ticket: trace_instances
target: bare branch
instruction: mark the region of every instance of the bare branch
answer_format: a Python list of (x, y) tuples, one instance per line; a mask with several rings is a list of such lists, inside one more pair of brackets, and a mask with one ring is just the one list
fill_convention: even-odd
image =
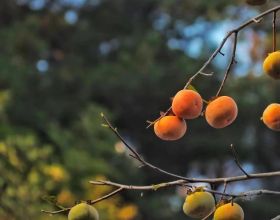
[(55, 211), (41, 210), (41, 212), (49, 214), (57, 214), (70, 211), (71, 207), (63, 209), (62, 209)]
[(251, 174), (248, 178), (248, 174), (246, 175), (230, 177), (212, 178), (190, 178), (182, 176), (169, 172), (158, 167), (150, 163), (143, 159), (143, 157), (131, 146), (130, 146), (120, 134), (112, 125), (103, 113), (101, 115), (105, 122), (109, 127), (115, 134), (124, 144), (131, 152), (133, 156), (131, 156), (140, 162), (144, 165), (158, 172), (178, 179), (185, 180), (185, 182), (197, 182), (218, 183), (226, 183), (233, 182), (242, 181), (250, 179), (263, 178), (278, 176), (280, 176), (280, 171), (263, 173)]
[[(119, 187), (121, 188), (119, 188), (114, 191), (99, 198), (95, 200), (92, 200), (86, 202), (91, 205), (92, 205), (101, 201), (109, 198), (117, 194), (123, 190), (123, 188)], [(67, 208), (63, 208), (59, 210), (54, 211), (42, 210), (41, 211), (48, 214), (57, 214), (70, 211), (70, 209), (73, 207), (69, 207)], [(109, 184), (102, 184), (102, 181), (91, 181), (96, 185), (111, 185)]]
[(278, 191), (274, 191), (262, 189), (258, 190), (252, 190), (245, 192), (241, 192), (243, 193), (236, 194), (221, 192), (209, 189), (205, 189), (205, 191), (215, 194), (220, 195), (227, 197), (234, 198), (250, 197), (254, 196), (269, 195), (280, 195), (280, 192)]
[[(106, 180), (90, 181), (91, 184), (99, 186), (105, 185), (117, 187), (117, 189), (97, 199), (87, 201), (88, 204), (94, 204), (109, 198), (125, 190), (155, 191), (161, 189), (178, 186), (187, 187), (191, 189), (194, 187), (188, 183), (203, 183), (218, 184), (223, 183), (224, 187), (223, 192), (213, 190), (207, 188), (203, 189), (208, 192), (226, 197), (230, 197), (232, 201), (236, 198), (265, 195), (280, 195), (280, 191), (273, 191), (264, 189), (247, 191), (237, 194), (226, 193), (226, 190), (228, 183), (248, 180), (260, 178), (279, 177), (280, 175), (280, 171), (250, 174), (250, 175), (243, 169), (238, 159), (237, 153), (233, 145), (230, 146), (236, 163), (239, 168), (245, 175), (215, 178), (191, 178), (182, 176), (169, 172), (154, 165), (148, 162), (127, 142), (110, 122), (103, 113), (101, 116), (105, 123), (103, 126), (107, 127), (113, 131), (115, 135), (119, 138), (130, 152), (129, 156), (140, 162), (142, 166), (146, 166), (158, 172), (166, 175), (170, 177), (176, 178), (176, 180), (150, 185), (137, 186), (135, 185), (127, 185), (109, 181)], [(276, 51), (276, 14), (280, 9), (280, 5), (275, 7), (266, 11), (242, 24), (238, 27), (227, 33), (218, 47), (203, 65), (186, 83), (183, 89), (187, 89), (196, 78), (200, 75), (206, 76), (210, 76), (214, 73), (208, 74), (204, 72), (206, 68), (214, 59), (218, 54), (225, 55), (221, 50), (230, 37), (233, 35), (233, 46), (230, 60), (225, 73), (224, 77), (218, 90), (215, 96), (219, 96), (224, 86), (232, 67), (236, 62), (235, 57), (238, 40), (237, 40), (239, 31), (252, 24), (261, 22), (263, 18), (269, 14), (273, 13), (273, 51)], [(42, 210), (42, 212), (50, 214), (56, 214), (69, 211), (72, 207), (64, 208), (63, 207), (59, 210), (53, 211)], [(153, 121), (148, 121), (148, 128), (157, 121), (168, 114), (171, 110), (170, 106), (159, 118)], [(214, 211), (204, 218), (205, 220), (211, 216), (214, 212)], [(274, 220), (280, 219), (280, 217), (278, 216), (273, 219)]]
[[(95, 200), (91, 200), (87, 202), (88, 204), (92, 205), (99, 202), (109, 198), (119, 193), (124, 190), (129, 190), (152, 191), (156, 191), (159, 189), (172, 187), (177, 186), (183, 186), (192, 189), (192, 186), (186, 185), (186, 181), (184, 180), (179, 180), (150, 185), (143, 186), (129, 185), (122, 184), (109, 181), (97, 180), (99, 181), (90, 181), (91, 184), (96, 185), (104, 185), (118, 187), (116, 190), (106, 195)], [(269, 195), (280, 195), (280, 192), (276, 191), (267, 190), (261, 189), (263, 190), (254, 190), (245, 192), (238, 194), (231, 194), (217, 191), (206, 188), (204, 190), (211, 193), (225, 196), (233, 198), (238, 198), (250, 196), (258, 196), (266, 194)], [(51, 211), (43, 210), (41, 211), (48, 214), (57, 214), (69, 211), (72, 207), (68, 207), (70, 208), (66, 208), (59, 210), (55, 211)], [(210, 215), (203, 219), (206, 219), (212, 215), (214, 211), (209, 214)]]
[(203, 220), (207, 220), (213, 213), (214, 215), (215, 210), (214, 208), (207, 216), (202, 219)]
[(135, 159), (136, 159), (141, 162), (143, 161), (143, 160), (139, 154), (131, 147), (119, 133), (116, 128), (114, 128), (110, 122), (102, 112), (101, 115), (102, 118), (109, 127), (115, 134), (125, 145), (132, 153)]
[(90, 200), (88, 203), (91, 205), (92, 205), (101, 201), (109, 198), (117, 194), (123, 190), (123, 188), (119, 187), (121, 188), (119, 188), (112, 192), (104, 196), (94, 200)]
[(237, 45), (238, 31), (235, 31), (234, 34), (233, 48), (232, 50), (231, 59), (226, 71), (224, 77), (220, 86), (216, 94), (216, 97), (219, 96), (219, 95), (221, 92), (227, 79), (231, 69), (233, 65), (236, 61), (235, 62), (236, 49)]
[(223, 192), (219, 195), (222, 195), (219, 202), (221, 202), (221, 201), (224, 197), (226, 192), (227, 186), (227, 182), (224, 182), (224, 187)]
[(128, 190), (157, 190), (161, 188), (165, 188), (175, 186), (180, 186), (189, 187), (193, 187), (185, 184), (188, 183), (184, 180), (179, 180), (162, 183), (150, 185), (143, 186), (129, 185), (122, 184), (103, 180), (105, 181), (90, 181), (91, 184), (96, 185), (106, 185), (113, 186)]
[[(110, 181), (101, 181), (103, 185), (113, 186), (118, 187), (118, 190), (122, 189), (123, 190), (134, 190), (139, 191), (137, 190), (144, 191), (157, 191), (155, 190), (166, 188), (178, 186), (187, 187), (191, 189), (194, 187), (190, 185), (187, 185), (185, 180), (179, 180), (181, 179), (173, 181), (167, 182), (166, 182), (150, 185), (136, 186), (138, 185), (127, 185), (114, 182)], [(225, 189), (223, 192), (213, 190), (206, 187), (205, 186), (204, 191), (219, 195), (220, 195), (233, 198), (237, 198), (248, 197), (264, 195), (280, 195), (280, 191), (275, 191), (263, 189), (257, 190), (253, 190), (240, 193), (239, 194), (225, 193)], [(100, 185), (100, 181), (90, 181), (91, 184), (96, 185)]]

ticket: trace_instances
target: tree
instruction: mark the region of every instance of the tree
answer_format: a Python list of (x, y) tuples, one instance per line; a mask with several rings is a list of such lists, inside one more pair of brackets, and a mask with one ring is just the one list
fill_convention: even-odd
[[(200, 175), (223, 176), (224, 172), (216, 162), (217, 158), (224, 164), (229, 162), (227, 145), (234, 143), (240, 154), (240, 160), (253, 163), (256, 170), (277, 170), (277, 135), (268, 131), (255, 120), (261, 114), (254, 109), (264, 109), (264, 100), (277, 100), (277, 83), (268, 89), (266, 84), (272, 81), (250, 75), (244, 79), (230, 76), (230, 82), (223, 91), (232, 94), (239, 104), (239, 120), (223, 132), (216, 132), (194, 122), (191, 136), (176, 143), (161, 143), (153, 136), (151, 130), (144, 130), (146, 118), (154, 118), (159, 109), (169, 104), (168, 96), (175, 93), (187, 77), (185, 72), (195, 72), (215, 45), (210, 42), (208, 34), (198, 38), (208, 42), (198, 57), (185, 56), (183, 52), (193, 56), (187, 48), (175, 46), (197, 39), (191, 28), (195, 26), (215, 30), (215, 22), (206, 21), (219, 21), (226, 17), (239, 19), (225, 9), (234, 1), (206, 1), (172, 3), (168, 1), (109, 1), (72, 5), (71, 2), (47, 1), (40, 7), (31, 1), (21, 4), (11, 1), (2, 1), (1, 37), (3, 41), (1, 64), (1, 80), (2, 90), (11, 94), (9, 101), (4, 107), (3, 128), (3, 141), (12, 132), (17, 135), (23, 130), (33, 134), (35, 140), (51, 148), (46, 165), (59, 164), (70, 176), (60, 189), (57, 185), (43, 194), (58, 194), (62, 188), (75, 194), (75, 200), (96, 198), (103, 195), (100, 188), (94, 188), (89, 184), (81, 184), (85, 180), (94, 179), (95, 175), (106, 174), (107, 178), (129, 183), (147, 184), (167, 181), (166, 177), (145, 169), (136, 173), (134, 165), (130, 167), (125, 155), (115, 155), (112, 147), (116, 141), (109, 130), (100, 128), (97, 116), (98, 112), (110, 111), (119, 130), (132, 145), (137, 145), (137, 150), (149, 161), (175, 173), (188, 174), (196, 170)], [(161, 193), (145, 194), (139, 200), (139, 194), (124, 192), (115, 198), (122, 197), (123, 205), (133, 203), (139, 206), (139, 218), (158, 219), (184, 218), (181, 210), (177, 211), (176, 201), (182, 200), (171, 191), (161, 191)], [(220, 82), (220, 74), (215, 74), (211, 77), (204, 77), (193, 84), (207, 100), (209, 93), (213, 95)], [(253, 218), (276, 215), (277, 209), (270, 205), (272, 212), (265, 214), (254, 203), (244, 203), (252, 208), (246, 206), (246, 214)], [(270, 25), (263, 22), (253, 26), (258, 35), (262, 36), (262, 29), (268, 31)], [(103, 201), (98, 208), (104, 218), (116, 219), (117, 209), (111, 217), (106, 218), (106, 207), (107, 201)], [(41, 205), (37, 196), (29, 206), (39, 211)], [(211, 64), (205, 72), (219, 71), (220, 65)], [(14, 207), (22, 200), (18, 197), (8, 207)], [(276, 200), (268, 201), (264, 199), (256, 200), (269, 204), (277, 204)], [(277, 182), (268, 181), (269, 187), (277, 189)], [(96, 192), (92, 197), (86, 198), (87, 190)], [(83, 166), (78, 166), (70, 161), (84, 161)], [(183, 34), (184, 27), (189, 27), (187, 34)], [(37, 167), (36, 163), (31, 162), (29, 167)], [(262, 146), (269, 144), (270, 151)], [(259, 98), (251, 99), (252, 93)], [(112, 200), (115, 208), (118, 201)], [(35, 213), (26, 218), (35, 218)], [(244, 37), (240, 32), (240, 43)], [(153, 210), (164, 210), (160, 214)], [(40, 183), (39, 189), (46, 189)], [(264, 162), (258, 164), (259, 157)], [(240, 138), (240, 133), (244, 133), (244, 137)], [(75, 24), (75, 13), (78, 19)], [(166, 153), (161, 155), (163, 148)], [(250, 13), (256, 13), (252, 8)], [(201, 140), (201, 134), (206, 136)], [(26, 155), (21, 153), (20, 158)], [(26, 148), (33, 145), (29, 143)], [(19, 145), (25, 141), (19, 141)]]
[[(188, 184), (200, 182), (208, 183), (212, 186), (209, 190), (206, 186), (202, 190), (208, 192), (222, 196), (220, 201), (225, 201), (224, 197), (230, 197), (229, 201), (233, 202), (234, 199), (242, 197), (254, 196), (264, 194), (279, 195), (279, 191), (265, 190), (261, 189), (244, 192), (237, 194), (226, 193), (227, 185), (232, 182), (260, 178), (266, 178), (280, 175), (280, 171), (252, 174), (248, 174), (242, 167), (239, 161), (237, 153), (233, 145), (231, 145), (232, 152), (237, 166), (242, 171), (244, 175), (240, 176), (216, 178), (189, 178), (171, 173), (148, 162), (124, 139), (118, 131), (102, 113), (101, 116), (105, 121), (105, 125), (112, 130), (130, 152), (130, 156), (136, 160), (142, 165), (150, 168), (160, 173), (177, 178), (175, 181), (165, 182), (154, 185), (146, 186), (138, 186), (126, 185), (104, 180), (90, 181), (91, 184), (96, 185), (106, 185), (118, 187), (117, 189), (104, 196), (97, 199), (88, 201), (90, 205), (94, 204), (110, 197), (124, 190), (156, 190), (172, 186), (179, 186), (189, 188), (190, 191), (195, 193), (201, 190), (201, 186), (193, 190), (193, 186)], [(231, 57), (223, 78), (213, 101), (209, 100), (205, 113), (207, 118), (207, 108), (213, 105), (218, 99), (223, 89), (225, 83), (233, 66), (236, 62), (236, 52), (238, 41), (238, 35), (241, 30), (254, 23), (258, 23), (266, 16), (273, 13), (272, 27), (273, 25), (273, 51), (276, 51), (276, 16), (280, 6), (276, 6), (275, 8), (270, 9), (242, 24), (228, 33), (222, 41), (222, 42), (206, 62), (187, 82), (183, 89), (189, 89), (194, 90), (190, 83), (199, 76), (209, 76), (213, 75), (204, 72), (206, 68), (215, 58), (219, 54), (223, 55), (222, 49), (229, 38), (233, 37)], [(185, 127), (183, 133), (181, 127), (178, 131), (180, 134), (171, 133), (173, 129), (177, 129), (174, 126), (181, 126), (181, 124), (175, 125), (169, 128), (167, 128), (172, 122), (166, 121), (162, 128), (159, 128), (159, 123), (165, 118), (174, 116), (167, 116), (168, 114), (177, 115), (173, 106), (167, 109), (157, 120), (148, 123), (151, 125), (155, 125), (155, 134), (164, 140), (175, 140), (180, 139), (187, 129)], [(237, 114), (237, 110), (235, 110), (234, 116), (228, 116), (232, 118), (226, 125), (212, 124), (217, 122), (218, 118), (224, 117), (225, 112), (220, 114), (213, 122), (209, 119), (208, 121), (213, 127), (222, 128), (232, 123), (235, 119)], [(216, 191), (211, 188), (215, 187), (217, 183), (223, 183), (224, 187), (223, 191)], [(201, 218), (206, 219), (214, 213), (215, 209)], [(51, 213), (64, 212), (69, 210), (72, 208), (66, 208), (56, 212), (48, 212)], [(212, 107), (213, 109), (210, 114), (214, 114), (218, 107)], [(227, 106), (230, 100), (228, 100), (222, 105)], [(244, 219), (244, 213), (240, 218), (240, 219)], [(178, 94), (174, 97), (173, 104), (177, 96)], [(218, 218), (215, 213), (214, 219)], [(223, 211), (217, 215), (222, 215)], [(208, 116), (212, 118), (217, 116)], [(277, 131), (277, 125), (274, 129)], [(220, 108), (222, 104), (218, 104)], [(278, 62), (276, 57), (275, 62)], [(275, 111), (277, 115), (278, 110)]]

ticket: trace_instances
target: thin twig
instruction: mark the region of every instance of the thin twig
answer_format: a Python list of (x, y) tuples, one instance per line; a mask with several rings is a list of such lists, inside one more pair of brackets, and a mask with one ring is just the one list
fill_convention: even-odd
[(209, 214), (202, 219), (203, 220), (207, 220), (213, 213), (214, 215), (215, 210), (214, 208)]
[(101, 201), (109, 198), (117, 194), (123, 190), (123, 188), (121, 187), (112, 192), (106, 195), (94, 200), (90, 200), (88, 203), (91, 205), (92, 205)]
[(73, 207), (69, 207), (69, 208), (62, 209), (55, 211), (41, 210), (41, 212), (49, 214), (57, 214), (70, 211), (70, 209)]
[(219, 96), (222, 90), (227, 79), (229, 74), (232, 67), (235, 62), (235, 58), (237, 45), (238, 31), (235, 31), (234, 34), (233, 46), (232, 50), (231, 59), (229, 64), (226, 70), (224, 77), (220, 86), (216, 94), (216, 97)]
[(227, 186), (227, 182), (224, 182), (224, 186), (223, 193), (219, 195), (222, 195), (219, 201), (219, 204), (221, 202), (224, 197), (226, 193)]
[[(95, 200), (90, 200), (86, 202), (91, 205), (92, 205), (101, 201), (109, 198), (117, 194), (123, 190), (123, 188), (119, 187), (119, 188), (112, 192)], [(65, 212), (70, 211), (70, 209), (73, 207), (69, 207), (67, 208), (63, 208), (59, 210), (54, 211), (42, 210), (41, 211), (48, 214), (57, 214)], [(98, 184), (98, 181), (95, 181), (95, 185), (99, 185), (101, 184)]]
[(230, 145), (230, 146), (232, 153), (234, 157), (234, 160), (237, 165), (242, 172), (249, 178), (252, 177), (244, 170), (239, 161), (237, 152), (233, 144)]
[(126, 141), (119, 133), (115, 127), (113, 127), (109, 120), (107, 118), (102, 112), (101, 115), (102, 118), (109, 127), (118, 137), (133, 154), (134, 158), (141, 162), (145, 161), (142, 158), (138, 153), (138, 152), (133, 149)]

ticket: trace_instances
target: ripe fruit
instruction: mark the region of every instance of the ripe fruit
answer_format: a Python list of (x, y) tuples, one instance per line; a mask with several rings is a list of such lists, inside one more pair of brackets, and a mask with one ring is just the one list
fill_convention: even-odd
[(185, 90), (180, 90), (175, 96), (173, 99), (172, 104), (172, 110), (176, 116), (186, 119), (193, 119), (198, 117), (201, 113), (203, 105), (203, 102), (201, 97), (200, 94), (192, 90), (187, 90), (183, 89)]
[(68, 215), (68, 220), (98, 220), (99, 218), (99, 216), (97, 210), (93, 207), (85, 203), (81, 203), (71, 208), (71, 209)]
[(243, 220), (244, 218), (244, 213), (242, 208), (236, 203), (227, 203), (217, 208), (214, 214), (214, 220)]
[(183, 206), (183, 210), (186, 215), (191, 217), (192, 218), (196, 218), (201, 219), (205, 217), (214, 210), (215, 206), (215, 201), (213, 195), (208, 192), (194, 192), (187, 196)]
[(276, 52), (270, 53), (264, 61), (263, 66), (263, 68), (264, 72), (270, 76), (275, 79), (280, 79), (280, 52), (278, 51)]
[(215, 128), (223, 128), (231, 124), (236, 118), (238, 113), (238, 109), (236, 104), (234, 100), (230, 97), (226, 96), (221, 96), (210, 102), (206, 108), (205, 115), (207, 121), (209, 125)]
[(164, 116), (154, 124), (154, 131), (157, 136), (163, 140), (170, 140), (168, 141), (180, 139), (185, 133), (187, 129), (187, 127), (186, 122), (182, 119), (176, 116)]
[(246, 0), (247, 3), (251, 5), (261, 5), (266, 3), (266, 0)]
[(280, 104), (276, 103), (272, 103), (264, 110), (263, 115), (262, 117), (263, 121), (267, 127), (275, 131), (280, 131)]

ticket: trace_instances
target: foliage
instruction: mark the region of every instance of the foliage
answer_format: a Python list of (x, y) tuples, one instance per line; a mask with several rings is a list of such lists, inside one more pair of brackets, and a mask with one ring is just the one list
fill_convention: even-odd
[[(278, 83), (256, 75), (251, 67), (244, 70), (245, 76), (232, 75), (226, 87), (226, 93), (231, 94), (237, 101), (240, 111), (236, 123), (223, 131), (213, 131), (199, 119), (198, 122), (191, 122), (192, 132), (182, 140), (176, 143), (164, 143), (154, 137), (150, 130), (145, 129), (147, 119), (156, 118), (159, 111), (164, 110), (170, 104), (168, 98), (184, 85), (187, 78), (194, 73), (215, 46), (206, 31), (199, 31), (199, 27), (211, 29), (219, 25), (218, 21), (234, 19), (236, 15), (230, 11), (237, 11), (244, 6), (243, 1), (234, 1), (216, 0), (210, 1), (128, 0), (76, 1), (45, 1), (41, 7), (36, 6), (36, 0), (17, 1), (13, 0), (3, 0), (0, 4), (0, 36), (1, 40), (0, 61), (0, 185), (1, 183), (0, 219), (50, 219), (48, 215), (40, 213), (41, 209), (55, 208), (44, 201), (55, 199), (62, 205), (67, 207), (80, 200), (96, 198), (111, 190), (108, 188), (96, 189), (87, 182), (95, 178), (116, 179), (123, 183), (149, 184), (164, 180), (162, 176), (138, 169), (123, 150), (109, 130), (101, 126), (100, 112), (104, 112), (111, 117), (125, 136), (147, 159), (169, 170), (184, 175), (209, 176), (219, 176), (234, 173), (227, 166), (230, 156), (227, 146), (233, 142), (238, 146), (242, 159), (255, 170), (279, 169), (279, 136), (269, 131), (256, 119), (261, 116), (261, 112), (270, 101), (279, 99)], [(160, 193), (138, 194), (124, 193), (101, 203), (96, 206), (103, 219), (114, 220), (147, 219), (152, 220), (163, 219), (185, 219), (181, 212), (182, 197), (170, 189)], [(258, 200), (256, 206), (246, 203), (243, 207), (247, 210), (245, 218), (254, 219), (277, 215), (277, 198), (271, 200)], [(215, 70), (215, 75), (206, 83), (204, 78), (193, 85), (207, 101), (218, 87), (220, 65), (213, 65), (209, 71)], [(267, 46), (256, 51), (249, 65), (253, 65), (262, 59)], [(196, 40), (202, 42), (198, 56), (192, 56), (190, 46)], [(273, 188), (277, 188), (277, 182), (262, 181), (254, 184), (268, 184)], [(75, 21), (67, 19), (69, 13), (79, 18)], [(65, 220), (65, 216), (52, 216), (51, 218)], [(172, 48), (173, 42), (181, 44), (179, 48)], [(243, 14), (257, 12), (249, 9)], [(191, 34), (191, 28), (198, 31)], [(262, 209), (264, 204), (270, 209)]]

